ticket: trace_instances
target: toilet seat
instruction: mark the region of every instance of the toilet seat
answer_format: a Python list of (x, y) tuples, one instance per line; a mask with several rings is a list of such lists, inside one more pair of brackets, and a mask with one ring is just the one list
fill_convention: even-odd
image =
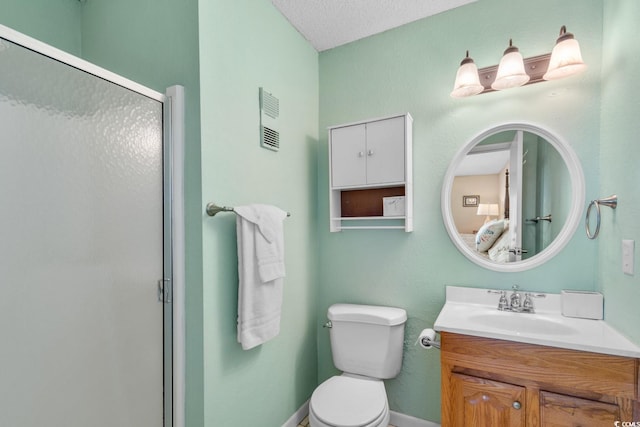
[(310, 416), (313, 427), (375, 427), (382, 426), (386, 427), (389, 419), (389, 412), (385, 387), (381, 380), (342, 375), (333, 377), (318, 386), (312, 395), (309, 405)]

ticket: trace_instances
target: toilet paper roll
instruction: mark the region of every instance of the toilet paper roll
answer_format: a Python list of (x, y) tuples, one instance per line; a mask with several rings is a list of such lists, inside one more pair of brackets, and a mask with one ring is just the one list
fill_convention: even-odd
[(430, 328), (422, 330), (418, 338), (418, 343), (419, 341), (420, 346), (426, 349), (430, 349), (437, 345), (435, 341), (436, 332)]

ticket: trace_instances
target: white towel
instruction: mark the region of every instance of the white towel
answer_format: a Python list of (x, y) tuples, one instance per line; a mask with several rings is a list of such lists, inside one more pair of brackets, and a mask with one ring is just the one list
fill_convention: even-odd
[(234, 208), (237, 215), (238, 262), (239, 280), (238, 305), (238, 342), (247, 350), (261, 344), (278, 335), (280, 327), (280, 317), (282, 302), (283, 279), (285, 275), (283, 221), (287, 214), (279, 208), (266, 205), (249, 205)]

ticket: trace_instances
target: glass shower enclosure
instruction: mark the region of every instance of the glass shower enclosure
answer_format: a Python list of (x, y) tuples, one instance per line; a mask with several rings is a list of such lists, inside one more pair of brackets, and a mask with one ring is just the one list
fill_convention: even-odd
[[(42, 53), (4, 36), (0, 40), (0, 306), (0, 425), (16, 427), (155, 427), (172, 425), (171, 408), (172, 383), (170, 213), (164, 131), (166, 96), (95, 72), (80, 60), (70, 64)], [(13, 33), (4, 27), (0, 35)]]

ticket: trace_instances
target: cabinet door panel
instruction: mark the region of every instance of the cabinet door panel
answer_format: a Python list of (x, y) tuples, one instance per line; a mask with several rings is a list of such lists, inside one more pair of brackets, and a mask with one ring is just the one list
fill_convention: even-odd
[(563, 427), (572, 426), (607, 427), (615, 426), (614, 421), (621, 421), (619, 408), (617, 405), (594, 401), (542, 391), (540, 394), (540, 400), (541, 422), (542, 427)]
[(525, 388), (523, 387), (455, 373), (452, 376), (452, 384), (454, 423), (454, 427), (525, 427)]
[(381, 120), (373, 122), (367, 123), (366, 127), (367, 149), (367, 184), (396, 183), (405, 181), (405, 117), (396, 117), (394, 118)]
[(332, 129), (331, 132), (331, 161), (332, 187), (340, 187), (362, 185), (366, 183), (366, 141), (365, 124)]

